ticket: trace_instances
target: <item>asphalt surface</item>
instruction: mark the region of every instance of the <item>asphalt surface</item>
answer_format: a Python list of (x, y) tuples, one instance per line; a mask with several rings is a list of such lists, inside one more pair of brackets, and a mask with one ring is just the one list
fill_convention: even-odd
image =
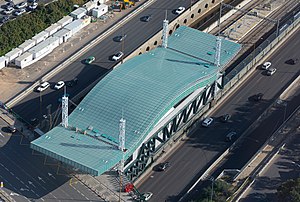
[[(299, 38), (300, 32), (299, 30), (287, 43), (268, 60), (272, 62), (273, 67), (277, 68), (277, 72), (272, 76), (266, 76), (263, 71), (258, 68), (249, 79), (214, 112), (211, 115), (215, 120), (214, 124), (209, 128), (198, 127), (190, 136), (183, 145), (176, 150), (173, 155), (165, 160), (171, 163), (171, 167), (164, 172), (152, 172), (149, 176), (138, 188), (140, 192), (154, 192), (151, 201), (178, 201), (180, 197), (184, 194), (205, 170), (211, 162), (221, 154), (231, 143), (225, 142), (225, 136), (231, 131), (236, 131), (239, 135), (243, 133), (279, 95), (300, 72), (299, 65), (290, 65), (285, 63), (286, 60), (299, 56), (300, 52), (298, 48), (300, 44)], [(264, 142), (274, 131), (279, 126), (283, 119), (287, 117), (300, 102), (299, 96), (294, 102), (287, 105), (286, 109), (279, 111), (273, 116), (268, 125), (263, 124), (258, 133), (254, 132), (247, 136), (248, 141), (235, 151), (235, 156), (230, 157), (229, 161), (221, 168), (241, 168), (251, 157)], [(220, 116), (227, 113), (232, 115), (231, 120), (227, 123), (221, 123), (217, 121)], [(253, 96), (258, 93), (264, 93), (263, 101), (257, 103), (253, 101)], [(186, 200), (193, 199), (200, 194), (196, 191)], [(196, 187), (195, 190), (200, 190), (201, 187)]]
[(51, 166), (50, 164), (57, 164), (57, 162), (50, 161), (46, 161), (46, 165), (44, 165), (44, 155), (33, 155), (32, 151), (29, 147), (29, 142), (18, 132), (12, 135), (7, 129), (7, 124), (0, 118), (0, 182), (4, 182), (4, 186), (3, 190), (18, 202), (25, 201), (79, 201), (101, 201), (101, 199), (82, 184), (73, 179), (73, 183), (70, 184), (70, 177), (68, 177), (67, 172), (61, 168), (57, 174), (57, 166)]
[(240, 202), (257, 202), (270, 201), (274, 202), (278, 201), (277, 194), (276, 196), (277, 189), (282, 183), (290, 179), (295, 179), (300, 177), (300, 158), (299, 160), (300, 152), (300, 142), (299, 133), (294, 135), (293, 139), (287, 144), (285, 146), (274, 159), (260, 175), (261, 176), (257, 177), (254, 183), (243, 198), (241, 198)]
[[(156, 33), (162, 29), (162, 22), (165, 17), (165, 11), (168, 10), (168, 18), (171, 22), (177, 15), (172, 12), (180, 6), (184, 6), (187, 8), (190, 4), (190, 0), (178, 0), (166, 1), (158, 0), (123, 26), (118, 29), (92, 49), (83, 55), (50, 80), (52, 85), (61, 80), (67, 81), (77, 77), (79, 81), (77, 86), (66, 90), (71, 98), (82, 90), (87, 86), (109, 71), (117, 63), (111, 60), (111, 56), (120, 50), (124, 50), (125, 56), (129, 54), (150, 38)], [(12, 109), (24, 118), (24, 119), (29, 120), (34, 117), (40, 118), (47, 112), (46, 107), (50, 104), (52, 104), (52, 110), (57, 109), (58, 104), (57, 100), (61, 97), (62, 91), (58, 92), (48, 88), (47, 90), (40, 94), (36, 92), (33, 92), (26, 97), (16, 105)], [(95, 56), (96, 60), (90, 65), (84, 64), (84, 60), (91, 56)], [(115, 42), (114, 38), (123, 34), (127, 34), (127, 36), (123, 42)], [(141, 21), (141, 17), (151, 14), (152, 18), (149, 22), (145, 22)], [(40, 104), (40, 100), (42, 100), (42, 104)], [(40, 110), (40, 106), (42, 106), (42, 110)]]

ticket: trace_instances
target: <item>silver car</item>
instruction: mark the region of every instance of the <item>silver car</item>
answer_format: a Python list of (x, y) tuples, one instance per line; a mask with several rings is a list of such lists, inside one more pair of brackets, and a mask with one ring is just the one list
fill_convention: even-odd
[(269, 77), (270, 76), (274, 74), (275, 73), (277, 69), (275, 68), (269, 68), (266, 73)]

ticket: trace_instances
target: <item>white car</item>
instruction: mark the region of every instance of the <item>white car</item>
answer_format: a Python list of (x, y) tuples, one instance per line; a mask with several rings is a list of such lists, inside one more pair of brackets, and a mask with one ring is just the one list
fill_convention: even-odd
[(180, 14), (184, 12), (185, 11), (185, 7), (180, 7), (176, 9), (175, 12), (175, 13), (179, 15)]
[(3, 11), (4, 14), (7, 15), (11, 14), (14, 10), (14, 8), (10, 7)]
[(278, 69), (274, 68), (270, 68), (266, 70), (267, 72), (265, 73), (269, 76), (273, 75), (276, 71)]
[(27, 7), (27, 2), (23, 2), (18, 4), (15, 6), (18, 10), (19, 9)]
[(21, 10), (17, 10), (14, 14), (17, 16), (18, 16), (26, 12), (26, 10), (24, 9), (19, 9)]
[(268, 70), (271, 65), (272, 65), (271, 62), (265, 62), (262, 66), (263, 71), (264, 70)]
[(41, 92), (45, 90), (50, 86), (49, 82), (44, 82), (41, 84), (40, 85), (37, 89), (38, 92)]
[(208, 127), (212, 124), (213, 120), (213, 118), (209, 117), (208, 117), (204, 119), (202, 123), (203, 128), (204, 127)]
[(38, 4), (39, 3), (34, 2), (32, 5), (28, 6), (29, 10), (33, 10), (37, 8)]
[(63, 81), (59, 81), (59, 83), (58, 81), (54, 87), (54, 89), (58, 90), (62, 88), (65, 84), (65, 82)]
[(150, 199), (153, 195), (153, 193), (149, 192), (144, 193), (142, 194), (143, 200), (147, 201), (150, 200)]
[(119, 51), (119, 52), (114, 55), (113, 54), (112, 60), (117, 61), (120, 59), (121, 59), (121, 57), (125, 54), (123, 52)]

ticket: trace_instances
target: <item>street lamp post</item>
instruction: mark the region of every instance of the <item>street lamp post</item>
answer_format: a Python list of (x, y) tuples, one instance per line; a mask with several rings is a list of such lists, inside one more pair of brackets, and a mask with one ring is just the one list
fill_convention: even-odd
[(211, 193), (210, 202), (214, 201), (213, 200), (213, 193), (214, 183), (214, 179), (215, 181), (214, 177), (212, 177), (209, 179), (212, 183)]

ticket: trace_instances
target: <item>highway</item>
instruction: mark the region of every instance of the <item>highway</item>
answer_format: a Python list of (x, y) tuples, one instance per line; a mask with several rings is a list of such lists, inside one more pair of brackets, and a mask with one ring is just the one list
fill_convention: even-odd
[[(71, 98), (82, 90), (87, 86), (109, 71), (117, 63), (110, 60), (111, 56), (122, 49), (122, 43), (124, 44), (124, 52), (126, 56), (150, 38), (156, 33), (162, 29), (162, 22), (165, 16), (165, 11), (168, 10), (168, 18), (170, 21), (177, 17), (172, 11), (176, 9), (180, 6), (184, 6), (187, 8), (190, 4), (190, 0), (178, 0), (166, 1), (158, 0), (150, 6), (112, 34), (99, 43), (99, 44), (83, 55), (77, 60), (73, 62), (61, 72), (53, 77), (50, 82), (53, 86), (57, 81), (62, 80), (66, 81), (77, 77), (79, 80), (78, 85), (72, 88), (66, 89)], [(62, 94), (62, 90), (58, 92), (48, 88), (46, 91), (40, 94), (34, 91), (12, 108), (26, 120), (36, 117), (40, 118), (47, 112), (46, 107), (51, 103), (53, 111), (57, 109), (59, 103), (57, 101)], [(123, 33), (127, 35), (126, 39), (121, 43), (113, 41), (114, 37), (122, 35)], [(95, 56), (96, 60), (90, 65), (84, 64), (84, 60), (90, 56)], [(152, 17), (149, 22), (142, 22), (140, 18), (151, 13)], [(40, 106), (40, 100), (42, 100), (41, 104)]]
[(0, 179), (4, 184), (4, 188), (2, 188), (5, 192), (18, 202), (25, 201), (70, 201), (100, 201), (100, 198), (79, 182), (74, 181), (70, 184), (70, 178), (62, 168), (57, 174), (57, 166), (51, 166), (54, 162), (47, 161), (48, 165), (44, 165), (44, 155), (32, 155), (32, 151), (29, 147), (29, 142), (18, 132), (12, 135), (7, 129), (7, 124), (0, 118), (0, 125), (1, 129), (0, 134)]
[[(234, 131), (241, 135), (279, 95), (295, 77), (300, 74), (299, 64), (295, 65), (289, 65), (284, 62), (287, 60), (299, 56), (300, 52), (298, 48), (300, 44), (299, 38), (300, 32), (299, 30), (286, 44), (269, 59), (272, 63), (273, 67), (277, 68), (277, 72), (272, 77), (265, 76), (264, 72), (258, 68), (248, 80), (243, 84), (222, 104), (211, 115), (216, 121), (210, 128), (205, 128), (199, 127), (190, 134), (190, 138), (184, 141), (184, 144), (177, 149), (170, 157), (162, 160), (171, 162), (171, 167), (164, 172), (151, 172), (142, 184), (138, 188), (140, 192), (153, 192), (154, 194), (151, 201), (178, 201), (179, 199), (201, 175), (212, 161), (228, 148), (231, 143), (225, 142), (225, 137), (228, 132)], [(284, 112), (279, 112), (270, 123), (272, 125), (266, 125), (260, 133), (252, 133), (247, 137), (248, 141), (236, 152), (237, 157), (231, 158), (224, 168), (241, 168), (251, 157), (263, 143), (280, 124), (284, 117), (288, 117), (294, 107), (300, 102), (298, 97), (294, 102), (288, 105)], [(217, 118), (226, 113), (232, 114), (230, 122), (226, 123), (220, 123)], [(257, 93), (264, 93), (263, 101), (256, 103), (250, 98)], [(194, 197), (199, 193), (194, 193)], [(249, 147), (245, 148), (246, 144)]]
[[(277, 198), (276, 192), (281, 183), (286, 181), (289, 179), (295, 179), (300, 177), (300, 163), (299, 159), (300, 153), (300, 143), (299, 132), (294, 131), (292, 134), (288, 134), (289, 137), (293, 136), (286, 145), (260, 175), (256, 179), (253, 185), (249, 188), (244, 197), (239, 201), (244, 202), (267, 201), (278, 201)], [(298, 95), (300, 93), (298, 90)]]

